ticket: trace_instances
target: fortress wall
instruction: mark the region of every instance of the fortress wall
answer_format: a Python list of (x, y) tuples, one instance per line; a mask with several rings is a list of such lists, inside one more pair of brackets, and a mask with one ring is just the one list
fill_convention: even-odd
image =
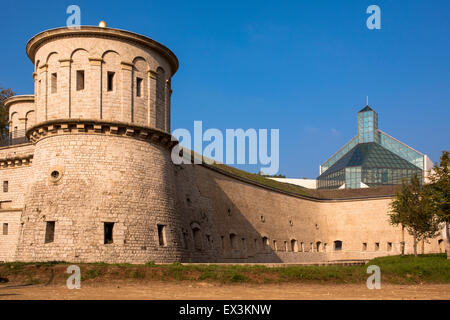
[[(325, 216), (327, 223), (325, 235), (329, 244), (336, 240), (342, 240), (342, 251), (338, 252), (332, 250), (328, 255), (330, 260), (341, 260), (358, 258), (365, 259), (371, 259), (378, 256), (393, 255), (401, 254), (402, 231), (400, 226), (395, 227), (389, 224), (389, 220), (390, 204), (393, 198), (385, 198), (383, 199), (374, 199), (350, 201), (337, 201), (321, 203), (321, 213)], [(439, 252), (438, 240), (441, 238), (439, 236), (425, 242), (424, 247), (425, 253), (435, 253)], [(413, 239), (405, 229), (404, 233), (405, 249), (406, 254), (413, 254)], [(418, 247), (418, 252), (421, 253), (422, 246), (419, 242)], [(363, 243), (367, 244), (366, 250), (363, 249)]]
[(0, 262), (7, 262), (15, 260), (15, 254), (18, 242), (19, 235), (20, 231), (20, 219), (22, 211), (21, 209), (17, 210), (11, 209), (0, 209)]
[[(34, 146), (30, 144), (25, 144), (23, 145), (0, 148), (0, 174), (0, 209), (11, 208), (23, 208), (24, 202), (24, 195), (30, 178), (31, 172), (30, 158), (34, 151)], [(8, 185), (7, 187), (8, 191), (4, 193), (3, 186), (6, 180)]]
[[(32, 170), (30, 164), (27, 159), (27, 164), (13, 160), (18, 158), (31, 156), (35, 147), (29, 144), (16, 147), (6, 147), (0, 149), (0, 160), (3, 164), (0, 168), (0, 261), (13, 261), (15, 257), (15, 251), (17, 247), (20, 228), (20, 218), (22, 213), (22, 209), (24, 205), (24, 197)], [(5, 193), (4, 184), (7, 180), (7, 190)]]
[[(33, 164), (33, 175), (26, 197), (26, 207), (22, 216), (23, 230), (19, 243), (17, 261), (36, 261), (61, 260), (77, 262), (120, 262), (143, 263), (151, 261), (160, 262), (179, 261), (180, 255), (177, 233), (180, 228), (179, 221), (175, 208), (173, 171), (168, 150), (161, 146), (130, 138), (100, 134), (82, 134), (73, 133), (47, 137), (37, 141)], [(104, 222), (113, 223), (113, 243), (104, 244)], [(47, 223), (55, 222), (54, 238), (52, 242), (46, 243)], [(165, 225), (165, 245), (159, 245), (157, 224)], [(50, 173), (56, 170), (60, 172), (60, 179), (54, 182)]]
[[(177, 177), (178, 191), (178, 203), (183, 219), (183, 226), (188, 232), (190, 244), (191, 260), (200, 262), (211, 260), (226, 262), (305, 262), (360, 259), (371, 259), (375, 257), (393, 254), (400, 254), (401, 228), (389, 225), (387, 215), (391, 198), (361, 200), (357, 201), (317, 201), (290, 196), (235, 179), (202, 166), (186, 165), (178, 168)], [(201, 248), (196, 248), (191, 225), (193, 221), (199, 222), (203, 241)], [(425, 244), (425, 252), (439, 252), (436, 239), (430, 239), (430, 244)], [(412, 239), (405, 231), (406, 253), (412, 253)], [(342, 250), (335, 250), (335, 241), (342, 241)], [(210, 250), (208, 238), (212, 237), (214, 250)], [(367, 249), (363, 251), (363, 242), (367, 242)], [(375, 249), (375, 242), (379, 242), (379, 250)], [(392, 247), (388, 249), (388, 242), (392, 242)], [(202, 218), (202, 211), (207, 218)]]
[[(325, 261), (327, 256), (323, 254), (311, 255), (311, 245), (318, 237), (319, 231), (313, 226), (320, 223), (321, 219), (318, 202), (311, 201), (288, 196), (249, 184), (221, 174), (202, 166), (195, 165), (183, 165), (177, 174), (178, 196), (180, 209), (182, 213), (184, 228), (188, 229), (191, 242), (189, 248), (195, 252), (195, 256), (203, 261), (208, 259), (209, 250), (194, 248), (193, 234), (189, 225), (194, 221), (198, 221), (203, 209), (210, 225), (201, 222), (207, 219), (200, 220), (203, 242), (207, 244), (207, 233), (211, 234), (213, 240), (216, 256), (210, 255), (209, 259), (225, 262), (282, 262)], [(196, 203), (204, 203), (205, 207), (199, 207)], [(203, 250), (203, 256), (199, 255)]]

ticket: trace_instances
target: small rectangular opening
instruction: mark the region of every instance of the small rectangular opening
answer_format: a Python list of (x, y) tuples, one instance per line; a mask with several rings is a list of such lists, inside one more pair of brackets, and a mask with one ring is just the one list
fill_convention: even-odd
[(334, 250), (337, 251), (341, 251), (342, 249), (342, 241), (338, 240), (334, 241)]
[(3, 181), (3, 192), (8, 192), (8, 186), (9, 188), (8, 184), (8, 181)]
[(54, 242), (55, 225), (55, 221), (47, 221), (46, 224), (45, 242), (46, 243), (50, 243)]
[(231, 249), (237, 249), (236, 235), (234, 234), (230, 234), (229, 237), (230, 241), (230, 245)]
[(375, 251), (378, 251), (379, 249), (379, 244), (377, 241), (375, 244)]
[(56, 93), (57, 91), (57, 73), (52, 73), (51, 76), (51, 93)]
[(141, 97), (142, 89), (142, 83), (143, 79), (138, 77), (137, 79), (136, 77), (136, 95), (137, 97)]
[(77, 91), (84, 90), (85, 84), (85, 79), (84, 70), (78, 70), (76, 73), (76, 89)]
[(104, 244), (109, 244), (113, 243), (113, 233), (114, 223), (110, 222), (105, 222), (104, 225)]
[(3, 235), (8, 235), (8, 223), (3, 223)]
[(166, 246), (166, 226), (164, 225), (157, 225), (158, 233), (159, 245), (162, 246)]
[(113, 91), (114, 87), (114, 77), (115, 73), (113, 72), (107, 72), (107, 91)]
[(362, 246), (362, 251), (366, 251), (367, 249), (367, 243), (363, 243)]
[(392, 242), (388, 242), (387, 245), (387, 251), (392, 251)]

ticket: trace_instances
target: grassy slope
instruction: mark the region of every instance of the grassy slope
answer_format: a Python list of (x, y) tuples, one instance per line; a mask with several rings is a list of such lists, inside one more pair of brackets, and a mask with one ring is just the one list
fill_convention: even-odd
[[(297, 266), (277, 267), (273, 268), (262, 266), (228, 265), (184, 265), (177, 263), (169, 265), (156, 265), (152, 263), (144, 265), (116, 264), (105, 264), (101, 263), (89, 264), (77, 264), (81, 267), (82, 281), (99, 283), (117, 280), (158, 281), (208, 281), (224, 283), (255, 283), (259, 284), (268, 283), (316, 282), (337, 283), (364, 283), (369, 276), (366, 272), (368, 265), (378, 265), (381, 270), (382, 282), (401, 284), (436, 283), (450, 283), (450, 262), (444, 254), (424, 255), (417, 258), (410, 256), (401, 257), (397, 256), (378, 258), (373, 260), (367, 265), (359, 266)], [(56, 262), (44, 263), (16, 263), (0, 263), (0, 278), (6, 278), (13, 283), (41, 283), (64, 284), (68, 276), (65, 272), (69, 264)]]
[(279, 182), (274, 180), (269, 179), (261, 175), (256, 174), (245, 171), (229, 166), (221, 164), (214, 164), (209, 165), (211, 166), (225, 172), (260, 184), (263, 185), (284, 191), (290, 192), (296, 194), (304, 196), (313, 196), (313, 194), (306, 188), (291, 184)]

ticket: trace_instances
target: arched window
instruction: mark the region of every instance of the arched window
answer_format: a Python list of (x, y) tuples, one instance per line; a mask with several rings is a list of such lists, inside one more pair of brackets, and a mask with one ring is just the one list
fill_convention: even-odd
[(237, 238), (236, 234), (232, 233), (229, 236), (230, 241), (230, 245), (231, 249), (238, 249), (237, 246)]
[(200, 250), (202, 250), (202, 240), (201, 231), (199, 225), (195, 223), (195, 224), (192, 225), (192, 230), (194, 242), (194, 245), (195, 249)]
[(298, 252), (298, 247), (297, 240), (293, 239), (291, 241), (291, 251), (294, 252)]
[(334, 241), (334, 250), (337, 251), (341, 251), (342, 249), (342, 241), (338, 240)]
[(321, 243), (322, 242), (318, 241), (316, 243), (316, 251), (319, 252), (321, 251)]
[(444, 244), (443, 239), (439, 239), (438, 242), (439, 252), (441, 253), (445, 252)]
[(266, 237), (262, 237), (262, 245), (263, 251), (267, 251), (268, 249), (269, 243), (269, 239)]

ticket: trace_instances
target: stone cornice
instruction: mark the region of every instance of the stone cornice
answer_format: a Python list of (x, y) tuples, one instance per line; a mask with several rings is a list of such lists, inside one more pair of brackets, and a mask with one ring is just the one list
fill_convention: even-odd
[(155, 128), (141, 126), (131, 123), (90, 119), (59, 119), (57, 120), (52, 120), (40, 123), (28, 129), (26, 134), (32, 143), (35, 143), (48, 136), (66, 134), (99, 134), (128, 137), (143, 140), (161, 145), (169, 149), (178, 144), (178, 140), (172, 140), (172, 136), (168, 133)]
[(18, 156), (12, 157), (0, 158), (0, 169), (12, 168), (19, 167), (27, 166), (31, 165), (33, 157), (33, 154), (29, 154), (27, 155)]
[(26, 48), (27, 55), (34, 64), (35, 62), (35, 55), (38, 49), (44, 44), (49, 41), (60, 38), (75, 37), (95, 37), (120, 40), (121, 41), (126, 41), (130, 43), (148, 48), (157, 52), (167, 59), (171, 66), (172, 76), (176, 72), (179, 66), (179, 63), (177, 58), (173, 52), (162, 44), (142, 35), (128, 31), (109, 28), (103, 28), (91, 26), (83, 26), (74, 30), (66, 27), (47, 30), (36, 35), (28, 41)]
[(5, 107), (8, 108), (13, 104), (16, 103), (25, 102), (34, 103), (35, 99), (34, 95), (15, 95), (5, 100), (4, 103)]

